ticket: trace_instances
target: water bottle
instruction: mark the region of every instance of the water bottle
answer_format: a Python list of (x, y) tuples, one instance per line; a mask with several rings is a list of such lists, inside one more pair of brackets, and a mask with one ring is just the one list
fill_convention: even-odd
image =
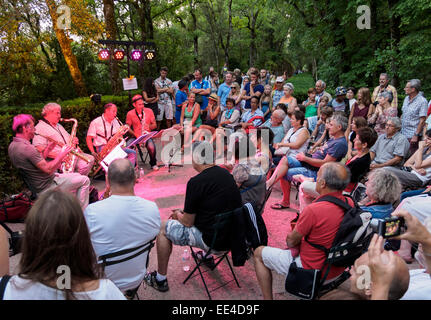
[(140, 176), (139, 180), (142, 182), (144, 179), (144, 169), (145, 168), (141, 167), (139, 169), (139, 178)]
[(183, 266), (183, 271), (188, 272), (190, 269), (190, 264), (189, 266), (190, 259), (190, 255), (187, 249), (185, 249), (182, 256)]

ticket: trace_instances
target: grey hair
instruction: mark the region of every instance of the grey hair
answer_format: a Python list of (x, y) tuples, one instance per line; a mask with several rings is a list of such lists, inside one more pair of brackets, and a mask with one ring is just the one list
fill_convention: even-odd
[(421, 85), (421, 81), (418, 79), (412, 79), (407, 82), (409, 82), (411, 87), (413, 88), (418, 92), (420, 91)]
[(273, 115), (274, 115), (281, 120), (284, 120), (286, 116), (286, 114), (283, 110), (279, 109), (273, 111)]
[(53, 102), (45, 105), (42, 110), (41, 115), (44, 116), (50, 112), (51, 112), (57, 109), (60, 109), (61, 112), (61, 106), (58, 104)]
[(205, 165), (214, 164), (214, 149), (211, 143), (207, 141), (195, 141), (192, 145), (192, 160), (193, 162), (201, 165)]
[(401, 129), (401, 125), (402, 126), (400, 118), (396, 117), (390, 117), (386, 120), (388, 121), (386, 122), (391, 121), (394, 126), (398, 129)]
[(372, 196), (374, 201), (386, 203), (393, 203), (398, 200), (402, 191), (401, 185), (397, 176), (388, 170), (384, 168), (380, 168), (372, 171), (368, 174), (367, 193)]
[(323, 88), (326, 88), (326, 83), (322, 80), (318, 80), (316, 83), (320, 82), (322, 84)]
[(282, 87), (285, 88), (286, 88), (292, 91), (293, 93), (294, 89), (294, 85), (291, 83), (287, 83)]
[(321, 178), (324, 179), (327, 187), (332, 190), (343, 191), (347, 187), (350, 182), (351, 176), (350, 170), (342, 164), (337, 162), (330, 162), (325, 164), (322, 168), (323, 172), (322, 173)]
[(135, 171), (132, 164), (129, 160), (125, 159), (116, 159), (109, 165), (108, 172), (108, 180), (111, 186), (112, 185), (127, 186), (135, 184)]
[(380, 76), (384, 76), (388, 81), (389, 79), (389, 77), (387, 73), (381, 73)]
[(382, 92), (379, 95), (379, 97), (388, 98), (388, 101), (390, 104), (393, 100), (393, 95), (391, 91), (388, 91), (386, 90)]
[(337, 124), (341, 126), (341, 130), (344, 132), (345, 132), (348, 126), (348, 120), (344, 115), (340, 114), (334, 114), (331, 119), (332, 120), (336, 122)]

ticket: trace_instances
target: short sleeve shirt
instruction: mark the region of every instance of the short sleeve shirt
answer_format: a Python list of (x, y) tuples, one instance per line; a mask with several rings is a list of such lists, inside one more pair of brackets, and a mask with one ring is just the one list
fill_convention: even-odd
[[(254, 93), (259, 92), (262, 94), (264, 91), (264, 86), (260, 84), (256, 84), (254, 88)], [(250, 82), (245, 85), (244, 90), (246, 91), (246, 95), (250, 95)], [(247, 99), (249, 100), (246, 100), (244, 108), (246, 109), (250, 109), (251, 108), (250, 101), (252, 99)]]
[[(256, 110), (253, 114), (251, 110), (246, 111), (242, 116), (241, 118), (241, 122), (246, 123), (251, 119), (256, 116), (260, 116), (262, 117), (264, 116), (262, 111), (260, 109), (256, 109)], [(258, 125), (259, 120), (254, 120), (253, 122), (254, 126)]]
[[(216, 214), (227, 212), (233, 210), (242, 206), (242, 201), (240, 193), (236, 184), (232, 176), (227, 170), (217, 166), (213, 166), (203, 171), (189, 180), (187, 184), (184, 208), (185, 213), (195, 214), (195, 219), (194, 226), (202, 232), (203, 241), (210, 247), (213, 237), (213, 226)], [(223, 247), (228, 248), (228, 239), (227, 235), (221, 235), (216, 247), (222, 248)]]
[(220, 98), (220, 105), (223, 111), (226, 105), (226, 100), (231, 90), (230, 85), (229, 87), (226, 83), (222, 83), (224, 84), (221, 84), (218, 90), (217, 94)]
[(37, 167), (37, 164), (44, 159), (34, 146), (27, 140), (22, 138), (14, 137), (8, 149), (8, 153), (13, 166), (18, 169), (21, 169), (29, 180), (31, 186), (35, 188), (36, 192), (39, 193), (52, 185), (55, 175), (54, 173), (50, 174), (44, 172)]
[[(35, 127), (35, 135), (33, 139), (32, 143), (35, 147), (42, 146), (44, 150), (50, 143), (50, 141), (39, 135), (43, 135), (51, 138), (58, 142), (65, 144), (69, 144), (70, 135), (64, 128), (61, 124), (57, 123), (58, 124), (54, 127), (41, 119)], [(54, 159), (57, 154), (61, 152), (62, 147), (57, 144), (47, 157)]]
[(184, 92), (179, 90), (176, 94), (175, 99), (175, 103), (177, 108), (181, 108), (183, 103), (188, 100), (187, 94)]
[(284, 91), (282, 90), (274, 90), (272, 96), (273, 102), (273, 106), (276, 107), (280, 100), (283, 95), (284, 97)]
[(328, 154), (336, 159), (336, 161), (340, 161), (344, 158), (347, 153), (348, 149), (348, 146), (346, 138), (344, 136), (337, 139), (330, 139), (326, 144), (323, 150), (319, 150), (315, 152), (312, 156), (312, 158), (323, 160)]
[[(151, 132), (150, 125), (150, 124), (155, 122), (155, 119), (154, 114), (152, 110), (144, 107), (141, 113), (137, 113), (136, 109), (131, 110), (127, 113), (126, 120), (126, 124), (129, 125), (136, 134), (143, 134), (143, 131)], [(142, 124), (144, 124), (144, 126), (142, 129)]]
[(94, 137), (93, 144), (96, 148), (97, 147), (106, 145), (109, 139), (118, 131), (121, 126), (119, 122), (115, 118), (110, 124), (105, 120), (103, 115), (91, 121), (87, 134), (87, 137)]
[[(171, 80), (167, 78), (166, 77), (163, 81), (160, 76), (159, 79), (158, 77), (155, 81), (156, 88), (157, 87), (161, 89), (168, 88), (172, 88), (173, 86), (173, 84)], [(171, 97), (169, 93), (162, 93), (160, 94), (159, 95), (159, 103), (166, 103), (171, 102)]]
[(402, 126), (401, 133), (408, 139), (412, 138), (416, 132), (421, 117), (426, 117), (428, 109), (427, 100), (421, 95), (419, 94), (410, 100), (410, 96), (406, 96), (402, 108), (402, 114), (401, 118)]
[(390, 138), (387, 137), (386, 133), (379, 136), (376, 142), (369, 151), (375, 153), (375, 157), (372, 163), (382, 164), (392, 159), (397, 156), (404, 158), (406, 157), (410, 147), (410, 145), (406, 137), (399, 132)]
[[(201, 81), (203, 82), (197, 82), (199, 81), (195, 80), (190, 84), (189, 89), (190, 91), (192, 88), (201, 89), (206, 89), (210, 88), (210, 85), (208, 81), (204, 80)], [(206, 108), (208, 104), (208, 96), (210, 95), (202, 95), (203, 101), (202, 105), (201, 106), (201, 110), (207, 109)]]

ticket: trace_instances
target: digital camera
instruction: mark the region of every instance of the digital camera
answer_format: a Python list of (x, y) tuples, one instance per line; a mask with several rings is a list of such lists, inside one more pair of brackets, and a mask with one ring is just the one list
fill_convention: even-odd
[(401, 218), (395, 217), (391, 217), (384, 219), (377, 219), (375, 218), (371, 220), (370, 225), (373, 231), (384, 238), (388, 238), (397, 236), (405, 232), (406, 228), (404, 218), (400, 217)]

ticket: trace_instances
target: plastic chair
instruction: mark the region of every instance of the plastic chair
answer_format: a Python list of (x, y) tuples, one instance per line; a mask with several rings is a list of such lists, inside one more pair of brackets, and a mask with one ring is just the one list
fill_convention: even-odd
[(222, 251), (221, 255), (215, 258), (214, 265), (210, 270), (216, 269), (219, 264), (224, 260), (226, 260), (232, 274), (233, 278), (225, 283), (211, 290), (209, 290), (203, 275), (206, 271), (202, 272), (201, 266), (205, 264), (207, 259), (210, 254), (218, 252), (214, 248), (220, 230), (231, 230), (232, 228), (233, 215), (235, 210), (229, 212), (223, 213), (216, 215), (215, 220), (213, 227), (214, 231), (214, 235), (209, 249), (201, 260), (199, 260), (193, 247), (189, 246), (194, 260), (196, 264), (195, 268), (191, 271), (187, 277), (183, 282), (184, 285), (193, 275), (197, 271), (199, 271), (199, 274), (204, 285), (208, 296), (210, 301), (212, 299), (210, 293), (224, 286), (233, 281), (235, 281), (238, 287), (240, 288), (240, 286), (233, 269), (229, 259), (228, 254), (231, 250)]
[[(149, 260), (149, 256), (151, 248), (154, 247), (156, 238), (153, 239), (139, 246), (133, 248), (125, 249), (115, 252), (99, 256), (98, 259), (100, 266), (101, 264), (104, 271), (106, 266), (110, 266), (124, 262), (133, 259), (138, 256), (148, 251), (146, 263), (146, 268), (148, 268)], [(139, 297), (137, 293), (140, 283), (137, 288), (130, 290), (126, 290), (126, 296), (132, 300), (135, 296), (139, 301)], [(117, 260), (112, 260), (112, 258), (122, 257), (120, 256), (125, 256), (124, 258)], [(112, 278), (111, 280), (115, 282)]]

